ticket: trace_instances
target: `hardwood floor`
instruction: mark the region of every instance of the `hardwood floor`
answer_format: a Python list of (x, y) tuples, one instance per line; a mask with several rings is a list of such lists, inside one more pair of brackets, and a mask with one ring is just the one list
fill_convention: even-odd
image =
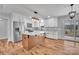
[(8, 44), (6, 40), (4, 41), (0, 40), (0, 55), (79, 55), (79, 43), (78, 42), (74, 42), (61, 40), (55, 40), (47, 39), (46, 37), (45, 44), (43, 45), (38, 45), (29, 50), (29, 51), (24, 49), (22, 46), (22, 42), (15, 43), (11, 43), (11, 41), (9, 45), (9, 42)]

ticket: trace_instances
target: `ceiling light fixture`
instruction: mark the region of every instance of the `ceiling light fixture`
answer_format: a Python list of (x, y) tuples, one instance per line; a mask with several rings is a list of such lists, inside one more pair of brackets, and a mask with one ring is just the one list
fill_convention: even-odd
[(38, 12), (36, 11), (33, 12), (36, 14), (38, 14)]
[(36, 11), (34, 11), (34, 14), (32, 18), (34, 20), (38, 20), (39, 22), (38, 12)]
[(70, 10), (69, 15), (70, 19), (73, 19), (75, 17), (76, 11), (73, 10), (73, 8), (74, 4), (70, 4), (71, 8), (71, 12)]

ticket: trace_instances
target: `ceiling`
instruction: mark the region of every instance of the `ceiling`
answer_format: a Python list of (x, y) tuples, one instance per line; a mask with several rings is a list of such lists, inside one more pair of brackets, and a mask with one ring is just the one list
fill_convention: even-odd
[[(51, 17), (56, 16), (60, 16), (67, 15), (70, 10), (70, 5), (68, 4), (1, 4), (0, 7), (0, 13), (6, 14), (13, 13), (13, 12), (22, 14), (28, 17), (29, 17), (33, 15), (33, 11), (37, 11), (41, 17), (47, 18), (48, 16)], [(78, 11), (76, 12), (79, 13), (79, 5), (77, 4), (74, 5), (74, 10)]]

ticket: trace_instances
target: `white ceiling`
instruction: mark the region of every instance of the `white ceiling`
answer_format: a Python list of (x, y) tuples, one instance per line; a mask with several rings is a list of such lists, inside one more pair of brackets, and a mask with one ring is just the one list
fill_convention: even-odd
[[(2, 4), (4, 5), (0, 5), (0, 13), (8, 14), (13, 12), (20, 13), (28, 17), (30, 17), (33, 13), (33, 11), (38, 11), (38, 12), (42, 17), (46, 18), (48, 16), (52, 16), (50, 17), (56, 16), (60, 16), (67, 15), (70, 10), (70, 5), (68, 4)], [(77, 12), (78, 14), (79, 12), (79, 6), (77, 3), (76, 5), (75, 3), (74, 8)]]

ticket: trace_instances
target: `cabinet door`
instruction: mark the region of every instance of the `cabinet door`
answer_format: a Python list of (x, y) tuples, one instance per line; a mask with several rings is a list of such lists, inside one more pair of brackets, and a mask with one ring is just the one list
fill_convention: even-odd
[(22, 42), (23, 48), (28, 49), (28, 37), (27, 39), (26, 35), (22, 35)]

